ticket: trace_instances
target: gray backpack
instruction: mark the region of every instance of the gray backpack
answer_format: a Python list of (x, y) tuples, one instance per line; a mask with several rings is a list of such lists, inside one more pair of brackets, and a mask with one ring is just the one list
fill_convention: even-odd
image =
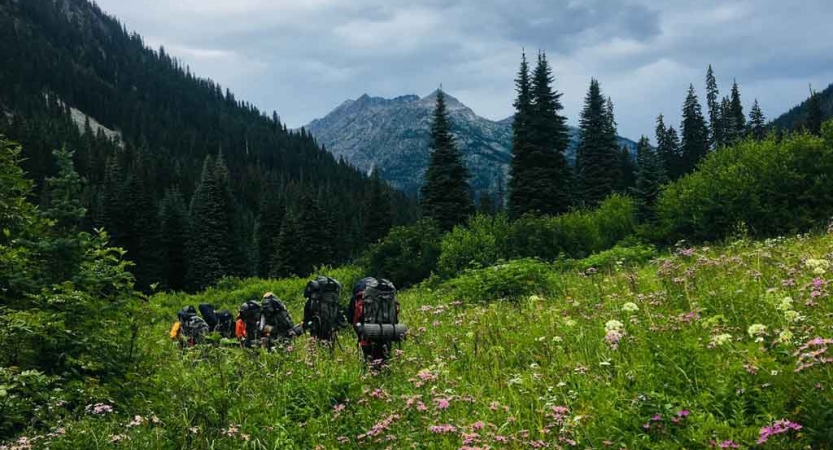
[(342, 286), (337, 280), (319, 275), (315, 280), (308, 282), (303, 295), (308, 299), (304, 309), (304, 323), (312, 335), (318, 338), (328, 340), (332, 339), (334, 331), (340, 326), (342, 316), (339, 297)]
[(407, 326), (399, 323), (398, 312), (399, 306), (396, 297), (396, 289), (391, 281), (384, 279), (378, 280), (371, 278), (365, 280), (365, 285), (361, 300), (362, 315), (359, 321), (354, 327), (360, 339), (376, 342), (386, 342), (401, 341), (407, 333)]

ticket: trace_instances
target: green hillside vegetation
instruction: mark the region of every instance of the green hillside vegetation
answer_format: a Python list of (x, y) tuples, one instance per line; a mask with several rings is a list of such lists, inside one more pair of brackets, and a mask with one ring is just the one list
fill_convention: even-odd
[[(55, 152), (60, 175), (47, 180), (47, 206), (37, 209), (25, 200), (31, 188), (18, 166), (20, 149), (4, 141), (2, 165), (2, 301), (0, 335), (0, 431), (8, 448), (192, 448), (196, 449), (421, 448), (772, 448), (787, 449), (824, 448), (833, 440), (833, 401), (827, 393), (833, 381), (833, 306), (829, 298), (833, 237), (826, 232), (829, 179), (803, 163), (811, 158), (823, 169), (833, 157), (833, 123), (826, 123), (822, 136), (796, 135), (780, 141), (747, 142), (708, 156), (699, 171), (665, 187), (658, 200), (658, 224), (668, 224), (668, 217), (702, 217), (701, 203), (678, 199), (692, 198), (721, 203), (725, 216), (709, 216), (716, 225), (741, 224), (716, 235), (712, 245), (681, 244), (661, 251), (643, 240), (661, 245), (689, 232), (692, 243), (705, 237), (692, 228), (637, 224), (635, 203), (627, 198), (612, 196), (595, 212), (578, 211), (547, 219), (529, 215), (517, 221), (482, 217), (440, 238), (431, 222), (397, 229), (370, 251), (367, 261), (392, 255), (431, 275), (427, 280), (401, 292), (402, 318), (412, 333), (381, 374), (368, 371), (347, 329), (332, 352), (302, 337), (276, 353), (243, 350), (235, 343), (212, 339), (212, 344), (182, 350), (167, 338), (178, 308), (205, 302), (231, 309), (270, 290), (286, 301), (295, 320), (300, 319), (305, 278), (225, 280), (199, 294), (161, 293), (147, 299), (134, 292), (122, 251), (105, 246), (106, 236), (77, 232), (85, 212), (75, 200), (82, 184), (67, 152)], [(788, 184), (796, 201), (785, 205), (767, 191), (772, 161), (779, 161), (783, 174), (804, 173), (806, 184)], [(318, 269), (350, 286), (373, 268), (346, 266)], [(767, 227), (756, 226), (756, 212), (790, 208)], [(745, 196), (713, 195), (736, 185), (745, 188)], [(785, 239), (777, 233), (812, 232)], [(700, 184), (697, 177), (712, 177), (712, 184)], [(535, 236), (528, 247), (514, 244)], [(716, 175), (742, 172), (743, 178)]]
[[(129, 380), (131, 397), (112, 397), (91, 387), (87, 396), (59, 406), (73, 391), (54, 389), (48, 379), (27, 379), (31, 384), (6, 386), (7, 399), (35, 389), (51, 392), (40, 406), (50, 409), (48, 435), (26, 434), (29, 441), (52, 448), (201, 448), (205, 449), (442, 448), (710, 448), (719, 443), (735, 443), (745, 449), (766, 438), (762, 448), (823, 448), (833, 439), (830, 389), (833, 373), (828, 346), (833, 328), (828, 282), (833, 239), (830, 235), (761, 241), (735, 240), (722, 247), (682, 248), (641, 265), (619, 260), (595, 272), (564, 271), (547, 263), (524, 260), (469, 272), (447, 283), (430, 283), (402, 293), (403, 315), (414, 331), (386, 371), (377, 376), (367, 372), (349, 338), (332, 355), (303, 338), (284, 351), (271, 354), (208, 346), (181, 351), (165, 336), (175, 311), (182, 305), (209, 301), (228, 308), (270, 289), (289, 302), (294, 317), (300, 316), (302, 279), (230, 281), (196, 296), (165, 294), (153, 297), (141, 341), (142, 362)], [(802, 427), (771, 437), (761, 431), (783, 418)], [(348, 282), (363, 274), (357, 267), (324, 272)]]

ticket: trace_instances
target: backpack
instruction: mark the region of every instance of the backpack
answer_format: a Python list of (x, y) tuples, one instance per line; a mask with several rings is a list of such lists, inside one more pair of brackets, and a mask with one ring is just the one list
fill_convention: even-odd
[(203, 318), (209, 327), (209, 331), (213, 332), (217, 329), (218, 323), (218, 319), (214, 307), (207, 303), (199, 304), (199, 310)]
[(260, 320), (262, 307), (256, 300), (250, 300), (243, 303), (240, 307), (239, 313), (241, 318), (248, 324), (251, 323), (256, 323)]
[(372, 277), (359, 281), (364, 283), (364, 289), (361, 293), (361, 298), (356, 293), (357, 301), (356, 309), (358, 316), (355, 321), (354, 327), (361, 340), (380, 342), (401, 341), (407, 332), (407, 326), (400, 324), (398, 315), (399, 304), (396, 298), (396, 289), (392, 282), (385, 279), (377, 280)]
[(341, 323), (341, 310), (339, 302), (339, 296), (342, 286), (337, 280), (319, 275), (315, 280), (308, 282), (305, 289), (304, 296), (308, 299), (305, 307), (304, 322), (314, 336), (325, 339), (331, 339), (333, 333)]
[(230, 339), (234, 338), (235, 334), (235, 327), (234, 318), (232, 314), (229, 310), (223, 310), (216, 313), (217, 320), (217, 324), (216, 331), (224, 338)]
[(209, 328), (206, 322), (196, 314), (186, 316), (185, 321), (181, 321), (182, 327), (182, 334), (188, 339), (190, 346), (200, 342), (205, 335), (209, 332)]
[(294, 326), (287, 310), (284, 304), (274, 296), (263, 299), (262, 308), (262, 312), (264, 319), (265, 325), (273, 328), (271, 335), (286, 335)]

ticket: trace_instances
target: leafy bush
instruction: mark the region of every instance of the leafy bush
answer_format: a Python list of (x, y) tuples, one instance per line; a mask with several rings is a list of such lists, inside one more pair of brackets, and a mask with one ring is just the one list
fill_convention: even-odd
[(387, 278), (394, 282), (398, 287), (406, 287), (417, 283), (429, 277), (436, 267), (440, 255), (442, 235), (434, 222), (427, 220), (422, 220), (413, 225), (393, 228), (385, 239), (371, 247), (363, 258), (363, 262), (369, 273), (374, 276)]
[(505, 213), (493, 216), (481, 215), (473, 216), (466, 227), (459, 226), (442, 238), (441, 253), (438, 265), (438, 275), (445, 277), (455, 276), (462, 268), (470, 267), (477, 268), (491, 265), (511, 255), (511, 245), (509, 237), (511, 232), (511, 224)]
[(552, 269), (549, 265), (543, 262), (531, 259), (512, 260), (507, 263), (480, 269), (471, 269), (466, 271), (458, 277), (447, 282), (445, 286), (454, 298), (469, 303), (484, 303), (503, 299), (516, 301), (534, 294), (541, 294), (546, 288), (547, 275)]
[[(826, 224), (833, 212), (833, 139), (824, 140), (810, 135), (793, 135), (778, 143), (773, 137), (760, 143), (750, 140), (708, 155), (696, 172), (666, 187), (658, 200), (657, 211), (663, 236), (667, 242), (685, 239), (699, 241), (719, 239), (741, 226), (745, 226), (753, 236), (771, 236), (805, 230)], [(833, 135), (833, 124), (829, 123), (824, 126), (828, 136)]]
[(610, 249), (594, 254), (587, 258), (575, 262), (571, 265), (581, 270), (585, 270), (591, 268), (600, 269), (610, 269), (621, 266), (634, 266), (644, 264), (658, 255), (656, 248), (652, 245), (639, 243), (634, 245), (618, 245)]
[(477, 216), (465, 227), (459, 227), (443, 238), (438, 274), (446, 278), (452, 277), (467, 268), (488, 266), (514, 258), (537, 258), (553, 261), (563, 257), (580, 258), (612, 247), (618, 242), (634, 233), (637, 224), (635, 204), (632, 199), (614, 194), (593, 211), (581, 210), (554, 217), (527, 215), (512, 223), (503, 216), (489, 217)]

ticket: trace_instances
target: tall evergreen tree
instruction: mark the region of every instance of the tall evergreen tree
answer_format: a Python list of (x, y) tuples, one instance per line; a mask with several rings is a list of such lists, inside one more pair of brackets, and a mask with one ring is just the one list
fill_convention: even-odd
[(728, 133), (730, 137), (727, 144), (732, 145), (743, 139), (746, 133), (746, 122), (741, 101), (737, 82), (735, 81), (732, 86), (731, 95), (729, 102), (729, 115), (731, 119), (729, 122), (732, 128)]
[(188, 265), (187, 254), (187, 244), (190, 234), (190, 226), (188, 212), (185, 202), (178, 188), (167, 189), (161, 204), (159, 213), (160, 219), (162, 248), (165, 253), (163, 266), (164, 270), (165, 288), (170, 290), (179, 291), (184, 290)]
[(621, 193), (627, 193), (635, 186), (637, 166), (635, 161), (628, 147), (623, 145), (619, 152), (620, 182), (616, 190)]
[(141, 153), (130, 168), (122, 193), (124, 208), (122, 215), (123, 225), (121, 240), (129, 256), (137, 264), (133, 270), (138, 288), (147, 291), (152, 284), (162, 281), (163, 257), (160, 242), (160, 232), (158, 212), (154, 201), (153, 194), (146, 184), (144, 167)]
[(636, 181), (635, 186), (632, 191), (638, 202), (640, 220), (644, 221), (652, 219), (653, 215), (653, 206), (660, 191), (661, 185), (665, 183), (667, 179), (662, 163), (658, 155), (651, 146), (647, 137), (643, 136), (638, 143), (637, 154), (637, 164)]
[(565, 118), (559, 113), (563, 108), (560, 100), (561, 94), (552, 89), (553, 78), (545, 54), (539, 53), (537, 65), (531, 78), (522, 74), (527, 69), (524, 58), (517, 83), (518, 98), (516, 102), (516, 110), (521, 114), (528, 110), (520, 129), (516, 128), (513, 143), (513, 158), (510, 184), (509, 203), (511, 214), (515, 217), (534, 211), (545, 214), (556, 214), (566, 211), (572, 202), (570, 192), (571, 186), (571, 174), (564, 155), (569, 141), (569, 132)]
[(509, 182), (509, 208), (513, 216), (518, 217), (531, 210), (532, 198), (535, 194), (536, 183), (530, 176), (534, 154), (532, 143), (532, 99), (530, 71), (525, 53), (523, 53), (519, 71), (514, 83), (517, 96), (513, 104), (515, 111), (512, 127), (513, 131), (512, 148), (511, 176)]
[(429, 164), (425, 174), (425, 181), (421, 191), (421, 202), (423, 210), (425, 216), (434, 219), (443, 230), (450, 230), (456, 225), (463, 223), (467, 219), (473, 208), (470, 187), (468, 182), (469, 174), (462, 161), (462, 156), (456, 147), (455, 139), (451, 133), (452, 125), (446, 107), (444, 94), (441, 89), (437, 91), (436, 105), (432, 119), (430, 148), (431, 152)]
[(681, 145), (682, 169), (683, 175), (693, 171), (698, 163), (704, 158), (708, 151), (709, 147), (707, 126), (698, 100), (693, 85), (690, 85), (687, 97), (683, 106), (683, 117), (681, 127)]
[(388, 233), (393, 225), (392, 208), (390, 197), (377, 171), (374, 170), (371, 176), (371, 183), (368, 195), (363, 210), (366, 216), (364, 221), (363, 234), (366, 243), (374, 243), (384, 238)]
[(581, 199), (584, 204), (594, 206), (600, 203), (618, 187), (621, 175), (620, 170), (620, 154), (615, 138), (615, 125), (610, 108), (604, 98), (597, 80), (592, 79), (585, 101), (580, 120), (579, 133), (579, 143), (576, 164), (580, 187)]
[(332, 219), (319, 201), (306, 194), (302, 194), (297, 219), (297, 227), (294, 238), (295, 244), (299, 250), (297, 254), (293, 255), (296, 274), (300, 276), (307, 276), (318, 266), (331, 264), (333, 255), (333, 243), (331, 238), (333, 230)]
[(749, 116), (749, 135), (754, 139), (759, 141), (764, 139), (766, 132), (766, 120), (757, 100), (756, 98), (750, 111)]
[(201, 180), (192, 198), (190, 208), (191, 237), (188, 250), (188, 270), (187, 279), (189, 287), (193, 290), (201, 290), (213, 284), (223, 277), (233, 273), (232, 268), (234, 259), (231, 248), (232, 242), (231, 211), (225, 200), (225, 192), (228, 179), (224, 177), (223, 162), (220, 157), (216, 162), (208, 155), (204, 162)]
[(300, 229), (300, 225), (294, 213), (288, 211), (284, 214), (282, 224), (274, 243), (274, 252), (271, 256), (269, 277), (278, 278), (288, 277), (294, 275), (300, 275), (297, 265), (298, 261), (298, 255), (305, 251), (300, 245), (297, 238)]
[(811, 89), (811, 95), (807, 102), (807, 113), (804, 124), (805, 131), (815, 135), (820, 135), (823, 118), (823, 113), (821, 107), (821, 100), (819, 94)]
[[(66, 279), (75, 272), (83, 256), (83, 249), (77, 235), (79, 227), (87, 212), (81, 203), (80, 196), (86, 180), (77, 173), (74, 166), (72, 152), (63, 149), (53, 152), (58, 168), (58, 175), (45, 179), (44, 204), (40, 212), (41, 216), (49, 220), (52, 225), (45, 236), (36, 243), (38, 252), (42, 254), (46, 265), (46, 273), (38, 274), (51, 284)], [(6, 210), (3, 204), (0, 210)], [(0, 203), (6, 203), (4, 198)]]
[(707, 103), (709, 115), (710, 136), (711, 148), (718, 148), (725, 145), (725, 139), (723, 127), (723, 121), (721, 115), (722, 110), (720, 104), (718, 103), (719, 91), (711, 64), (709, 64), (706, 77), (706, 83)]
[(680, 174), (680, 167), (679, 140), (676, 130), (672, 127), (666, 127), (664, 121), (664, 117), (661, 113), (657, 119), (655, 131), (657, 146), (657, 156), (661, 164), (666, 175), (672, 180), (676, 179)]
[(271, 272), (271, 263), (276, 250), (276, 241), (283, 225), (285, 212), (285, 205), (278, 196), (279, 188), (275, 179), (266, 185), (268, 186), (267, 190), (261, 198), (259, 212), (259, 219), (257, 225), (258, 263), (258, 275), (262, 277), (270, 276)]

